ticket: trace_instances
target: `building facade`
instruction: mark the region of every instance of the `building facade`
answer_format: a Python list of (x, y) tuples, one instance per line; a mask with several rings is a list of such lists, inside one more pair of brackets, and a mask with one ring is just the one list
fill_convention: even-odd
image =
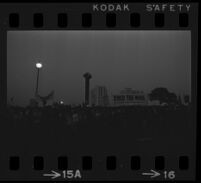
[(108, 106), (109, 104), (109, 99), (106, 87), (104, 86), (97, 86), (91, 90), (91, 105), (94, 106)]
[(126, 88), (123, 90), (121, 90), (119, 94), (116, 94), (112, 95), (112, 102), (113, 106), (121, 106), (138, 105), (146, 105), (148, 104), (148, 100), (146, 95), (145, 95), (143, 91), (140, 91), (134, 90), (130, 88)]

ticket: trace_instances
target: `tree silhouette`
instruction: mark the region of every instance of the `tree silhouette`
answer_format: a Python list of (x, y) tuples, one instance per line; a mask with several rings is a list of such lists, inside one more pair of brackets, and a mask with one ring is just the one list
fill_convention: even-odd
[(176, 94), (171, 92), (172, 93), (169, 93), (168, 99), (167, 103), (170, 104), (178, 104), (178, 102), (179, 102)]
[(161, 87), (153, 89), (149, 95), (149, 98), (152, 102), (153, 100), (157, 100), (161, 103), (159, 104), (165, 103), (170, 104), (174, 104), (178, 103), (177, 96), (175, 93), (169, 92), (167, 88)]

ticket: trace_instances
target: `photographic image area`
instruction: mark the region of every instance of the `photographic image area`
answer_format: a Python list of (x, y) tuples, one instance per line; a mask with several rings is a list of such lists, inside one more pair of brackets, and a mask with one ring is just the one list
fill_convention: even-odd
[(3, 135), (6, 140), (9, 151), (24, 153), (25, 156), (34, 152), (49, 152), (54, 153), (61, 152), (83, 154), (81, 153), (134, 154), (155, 155), (156, 152), (166, 155), (183, 153), (194, 156), (195, 151), (196, 125), (192, 118), (191, 85), (191, 31), (8, 31), (7, 36), (7, 113), (5, 117)]

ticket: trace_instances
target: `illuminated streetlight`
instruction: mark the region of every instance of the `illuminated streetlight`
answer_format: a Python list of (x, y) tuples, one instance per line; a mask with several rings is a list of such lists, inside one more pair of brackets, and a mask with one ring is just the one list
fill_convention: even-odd
[(38, 69), (42, 68), (43, 64), (42, 66), (42, 63), (38, 62), (37, 64), (36, 62), (36, 68), (38, 68)]
[(38, 90), (39, 76), (39, 72), (42, 67), (43, 66), (41, 62), (37, 62), (36, 64), (37, 72), (37, 78), (36, 87), (35, 96), (39, 95), (38, 94)]

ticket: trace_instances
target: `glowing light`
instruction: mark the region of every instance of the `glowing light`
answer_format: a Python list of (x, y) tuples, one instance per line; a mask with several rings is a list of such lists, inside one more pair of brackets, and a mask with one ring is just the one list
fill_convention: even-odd
[(64, 104), (64, 102), (62, 101), (60, 101), (60, 104)]
[(37, 64), (36, 62), (36, 67), (38, 68), (42, 68), (43, 64), (42, 66), (42, 63), (38, 62)]

